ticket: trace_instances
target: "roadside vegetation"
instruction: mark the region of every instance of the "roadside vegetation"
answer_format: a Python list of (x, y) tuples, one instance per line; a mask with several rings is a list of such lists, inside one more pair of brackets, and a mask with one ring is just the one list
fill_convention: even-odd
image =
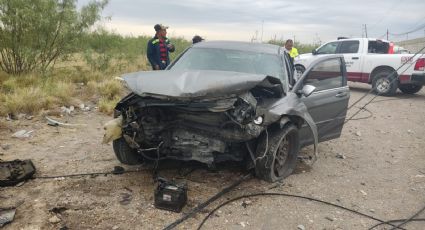
[[(104, 113), (111, 114), (115, 105), (125, 93), (121, 82), (114, 78), (124, 73), (151, 69), (146, 59), (146, 47), (150, 36), (123, 36), (96, 26), (96, 22), (102, 21), (101, 12), (109, 1), (92, 1), (81, 9), (77, 9), (75, 0), (35, 0), (29, 2), (25, 0), (0, 0), (0, 116), (13, 116), (22, 113), (36, 115), (41, 111), (58, 109), (63, 106), (68, 107), (73, 106), (77, 108), (82, 104), (91, 104)], [(173, 60), (192, 43), (182, 38), (170, 38), (177, 49), (171, 56)], [(310, 45), (295, 44), (301, 53), (310, 52), (315, 47)], [(283, 41), (271, 41), (270, 43), (283, 45)]]

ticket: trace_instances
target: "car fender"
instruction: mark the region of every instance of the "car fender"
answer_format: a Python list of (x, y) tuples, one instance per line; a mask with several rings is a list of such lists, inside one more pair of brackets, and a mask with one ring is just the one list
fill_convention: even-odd
[(293, 117), (297, 117), (307, 124), (311, 131), (313, 135), (314, 141), (314, 153), (317, 158), (318, 152), (318, 132), (317, 127), (313, 119), (309, 113), (306, 106), (305, 106), (304, 102), (302, 102), (297, 94), (290, 92), (287, 95), (270, 108), (266, 117), (279, 117), (278, 121), (281, 128), (288, 122), (294, 122), (289, 118)]

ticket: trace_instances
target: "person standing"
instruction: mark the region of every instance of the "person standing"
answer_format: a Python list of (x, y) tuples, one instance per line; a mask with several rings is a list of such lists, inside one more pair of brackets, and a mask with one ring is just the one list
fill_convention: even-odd
[(155, 36), (151, 39), (149, 41), (147, 45), (147, 57), (151, 65), (153, 70), (164, 70), (170, 63), (169, 52), (174, 52), (175, 48), (170, 42), (170, 41), (166, 36), (168, 27), (161, 24), (155, 24), (154, 28), (156, 32)]
[(294, 43), (293, 45), (293, 41), (292, 39), (288, 39), (285, 43), (284, 47), (291, 57), (293, 60), (296, 56), (300, 55), (298, 53), (298, 51), (294, 46), (293, 48)]

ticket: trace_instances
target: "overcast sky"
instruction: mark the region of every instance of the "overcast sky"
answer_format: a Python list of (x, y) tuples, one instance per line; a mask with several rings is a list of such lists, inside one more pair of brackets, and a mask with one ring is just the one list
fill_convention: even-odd
[[(254, 38), (265, 41), (275, 38), (282, 39), (292, 38), (305, 43), (311, 43), (320, 40), (324, 42), (340, 36), (362, 37), (362, 25), (367, 24), (368, 37), (382, 37), (388, 29), (391, 34), (398, 34), (424, 27), (420, 31), (402, 36), (389, 36), (390, 40), (395, 41), (425, 36), (425, 0), (383, 0), (379, 1), (367, 0), (331, 0), (327, 1), (315, 0), (294, 0), (290, 1), (276, 0), (249, 1), (245, 0), (179, 0), (173, 1), (111, 0), (104, 11), (103, 16), (111, 16), (111, 20), (103, 23), (106, 27), (119, 33), (129, 35), (154, 35), (153, 25), (157, 23), (161, 23), (169, 26), (168, 36), (182, 36), (190, 40), (196, 33), (210, 40), (234, 40), (249, 41)], [(89, 0), (79, 0), (79, 5), (83, 4)]]

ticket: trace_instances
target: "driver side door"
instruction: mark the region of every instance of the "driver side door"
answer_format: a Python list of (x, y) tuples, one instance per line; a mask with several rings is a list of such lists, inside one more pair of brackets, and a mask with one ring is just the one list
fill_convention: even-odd
[[(302, 85), (311, 85), (315, 87), (315, 89), (312, 94), (307, 97), (303, 96), (301, 99), (305, 104), (317, 127), (319, 142), (337, 138), (341, 135), (342, 128), (344, 123), (347, 111), (349, 96), (349, 89), (347, 85), (347, 75), (343, 55), (334, 55), (332, 56), (324, 57), (319, 60), (310, 68), (305, 72), (300, 80), (302, 81)], [(313, 137), (309, 129), (305, 124), (300, 131), (300, 138), (301, 146), (311, 145), (314, 141)]]

